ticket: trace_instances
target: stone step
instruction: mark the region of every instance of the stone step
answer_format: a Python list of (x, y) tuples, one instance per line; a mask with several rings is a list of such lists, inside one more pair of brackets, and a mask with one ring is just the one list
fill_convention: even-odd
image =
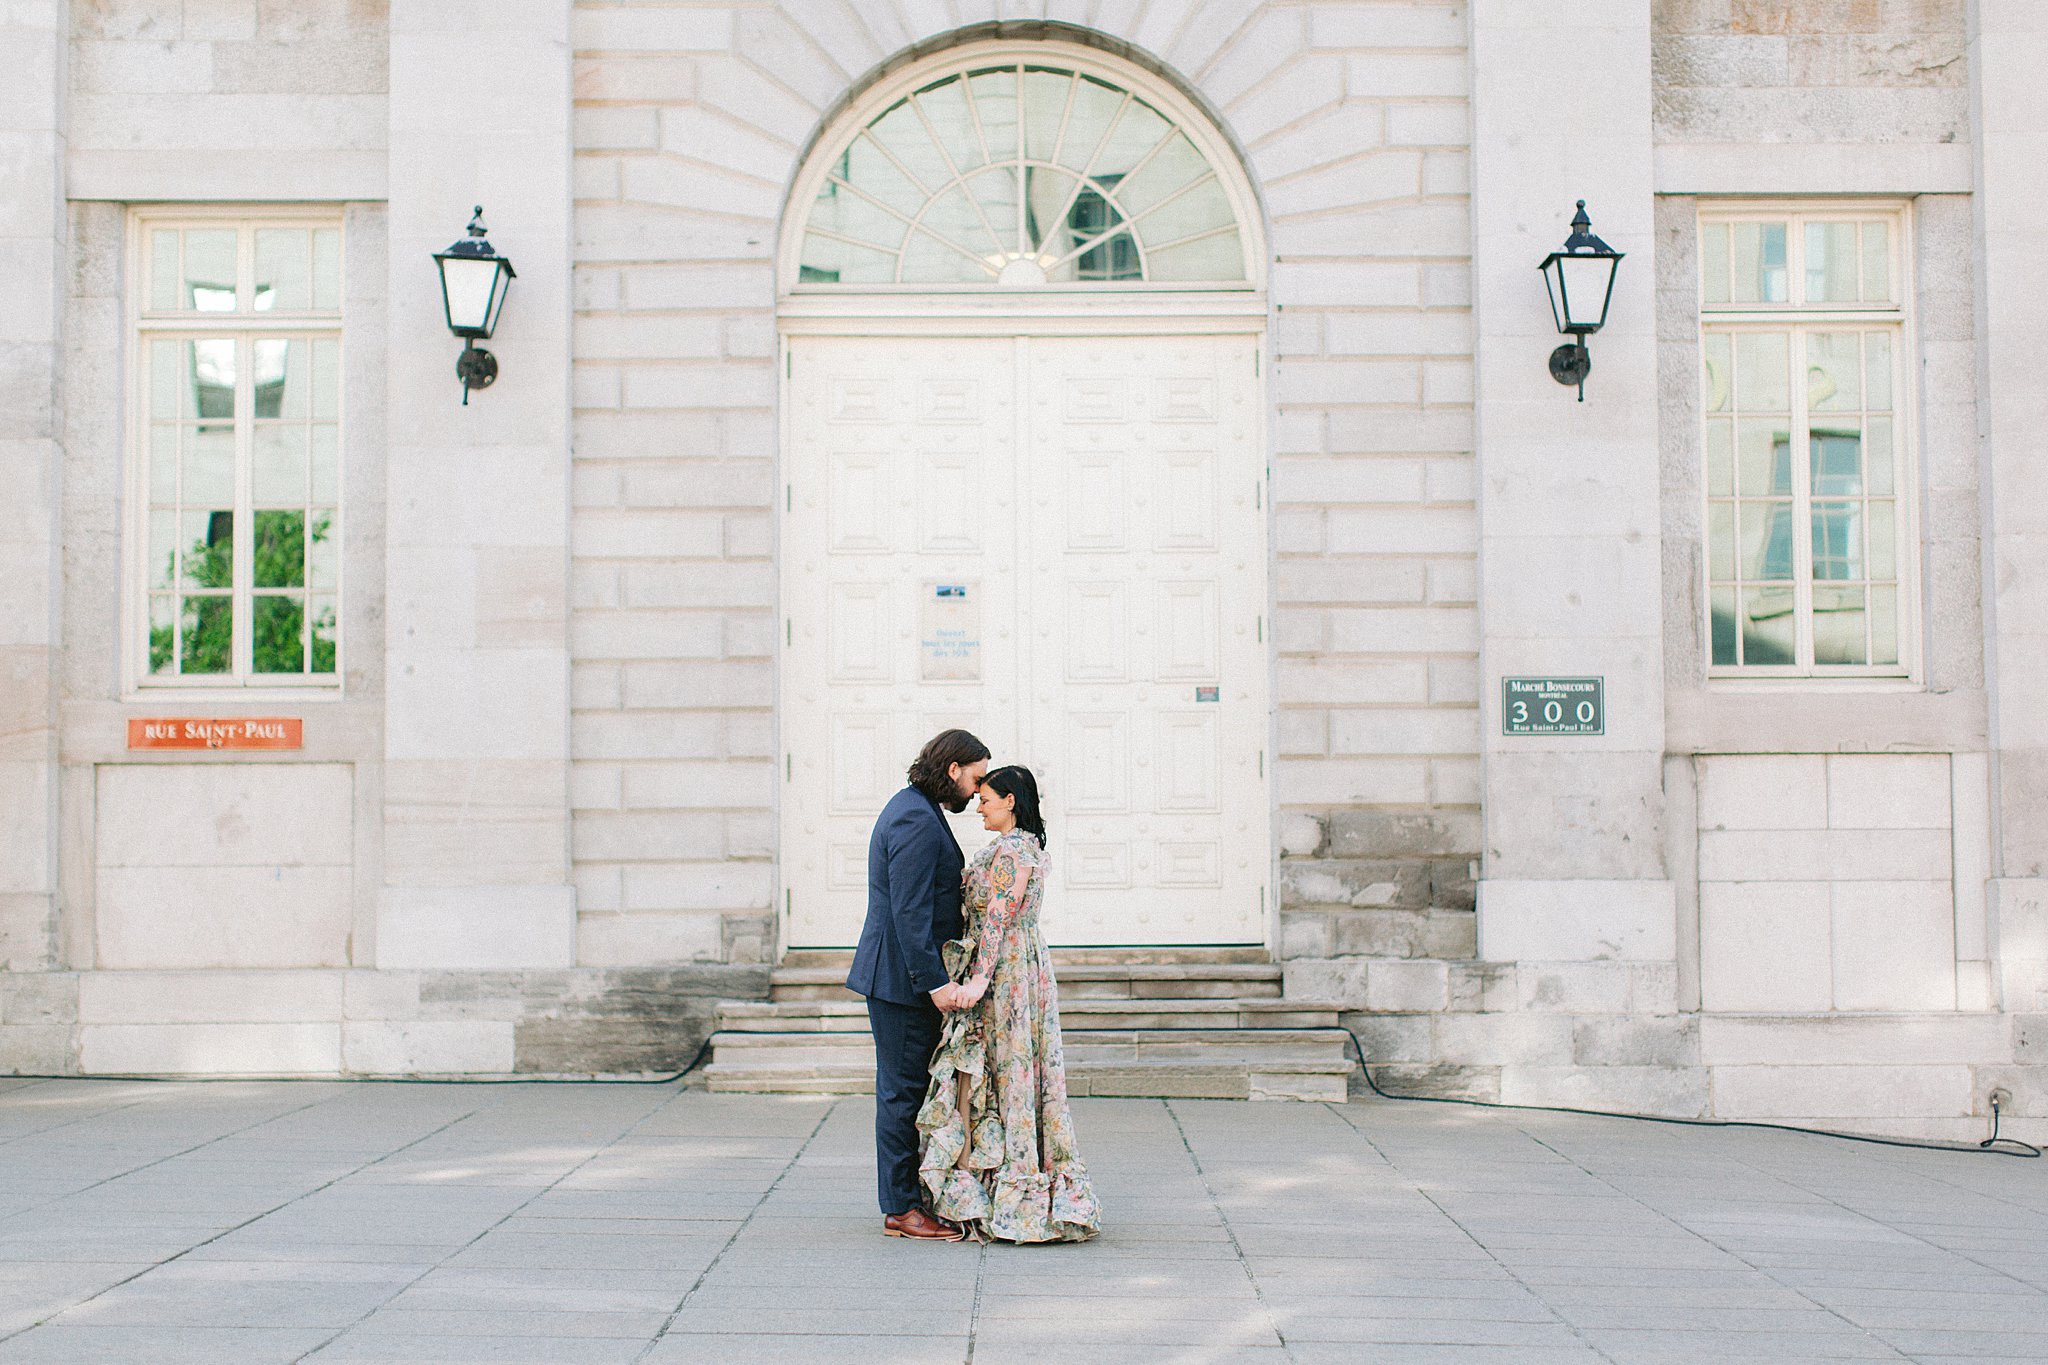
[[(1341, 1102), (1346, 1098), (1352, 1064), (1346, 1059), (1247, 1056), (1233, 1049), (1197, 1050), (1167, 1058), (1068, 1058), (1067, 1077), (1070, 1095), (1097, 1096), (1327, 1101)], [(749, 1055), (742, 1060), (715, 1060), (705, 1073), (707, 1089), (727, 1093), (872, 1093), (873, 1060), (773, 1060)]]
[[(1063, 1024), (1072, 1029), (1107, 1028), (1334, 1028), (1338, 1025), (1339, 1004), (1327, 1001), (1267, 998), (1195, 999), (1118, 999), (1062, 998), (1059, 1006)], [(718, 1013), (718, 1028), (729, 1031), (782, 1032), (867, 1032), (866, 1004), (857, 999), (721, 1003)]]
[[(1056, 970), (1070, 966), (1128, 965), (1274, 965), (1269, 951), (1260, 945), (1231, 946), (1055, 947), (1051, 950)], [(842, 978), (853, 957), (852, 948), (797, 948), (786, 951), (779, 965), (784, 969), (840, 967)]]
[[(1279, 964), (1153, 963), (1057, 964), (1055, 971), (1062, 999), (1278, 998), (1282, 995), (1283, 969)], [(780, 967), (771, 974), (771, 1001), (858, 999), (844, 987), (845, 966)]]
[[(1343, 1061), (1349, 1042), (1348, 1034), (1336, 1029), (1062, 1030), (1063, 1047), (1067, 1061), (1164, 1061), (1179, 1057), (1228, 1054), (1260, 1060)], [(732, 1031), (713, 1035), (713, 1063), (743, 1061), (840, 1061), (855, 1059), (872, 1066), (872, 1044), (868, 1033), (773, 1033)]]

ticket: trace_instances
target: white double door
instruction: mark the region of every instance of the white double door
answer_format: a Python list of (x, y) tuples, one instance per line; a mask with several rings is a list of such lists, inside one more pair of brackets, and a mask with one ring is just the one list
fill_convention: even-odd
[[(924, 740), (947, 726), (971, 729), (1004, 761), (1031, 767), (1044, 797), (1052, 864), (1042, 918), (1052, 942), (1073, 945), (1246, 944), (1266, 939), (1270, 846), (1265, 517), (1257, 338), (1232, 335), (1068, 338), (789, 338), (786, 483), (780, 551), (786, 628), (780, 697), (785, 765), (780, 848), (790, 946), (851, 945), (865, 917), (867, 845), (873, 821)], [(985, 837), (971, 808), (953, 823), (969, 855)]]

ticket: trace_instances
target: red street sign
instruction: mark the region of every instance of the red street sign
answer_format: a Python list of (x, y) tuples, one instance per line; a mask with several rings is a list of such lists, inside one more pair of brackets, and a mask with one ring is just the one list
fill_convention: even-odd
[(134, 718), (128, 721), (128, 749), (228, 749), (299, 750), (303, 743), (303, 722), (301, 718), (254, 717), (211, 718), (196, 717)]

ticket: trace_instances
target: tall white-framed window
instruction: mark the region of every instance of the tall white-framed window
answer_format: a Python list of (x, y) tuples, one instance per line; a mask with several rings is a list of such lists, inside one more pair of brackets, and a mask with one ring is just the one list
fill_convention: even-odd
[(333, 210), (254, 210), (238, 206), (136, 210), (130, 222), (131, 441), (127, 592), (132, 684), (139, 689), (336, 689), (340, 680), (342, 224)]
[(1911, 215), (1902, 203), (1764, 204), (1703, 206), (1699, 221), (1708, 675), (1723, 678), (1908, 678), (1917, 667), (1917, 505), (1914, 493), (1909, 385)]

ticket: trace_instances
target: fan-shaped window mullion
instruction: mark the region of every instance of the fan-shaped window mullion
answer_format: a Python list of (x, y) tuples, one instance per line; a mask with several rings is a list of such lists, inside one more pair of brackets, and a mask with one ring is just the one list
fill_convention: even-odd
[[(1081, 194), (1093, 184), (1084, 174), (1075, 177), (1076, 183), (1057, 213), (1048, 218), (1048, 232), (1057, 230), (1058, 226), (1067, 222), (1079, 200)], [(1055, 165), (1053, 168), (1067, 174), (1066, 168)], [(1033, 243), (1034, 250), (1038, 244)]]
[[(1136, 225), (1142, 218), (1169, 204), (1197, 186), (1216, 180), (1214, 172), (1210, 172), (1154, 203), (1138, 214), (1130, 214), (1112, 187), (1098, 185), (1098, 190), (1118, 211), (1120, 221), (1095, 237), (1083, 242), (1047, 269), (1055, 269), (1100, 244), (1121, 231), (1130, 231), (1134, 242), (1143, 242)], [(1136, 177), (1146, 165), (1180, 134), (1175, 128), (1144, 154), (1122, 178), (1127, 181)]]
[[(964, 74), (958, 80), (987, 171), (999, 172), (1009, 168), (1016, 183), (1018, 206), (1013, 215), (1011, 245), (1003, 246), (985, 210), (983, 214), (993, 236), (998, 238), (998, 254), (1007, 257), (1024, 250), (1021, 173), (1023, 129), (1023, 67), (1019, 63), (1004, 67), (986, 68)], [(982, 115), (982, 99), (974, 84), (976, 80), (1008, 73), (1013, 85), (1011, 100), (1016, 122), (1015, 145), (1007, 149), (998, 149), (992, 141)], [(970, 186), (968, 193), (980, 205), (980, 197)]]
[(1034, 248), (1026, 233), (1027, 191), (1025, 172), (1027, 147), (1026, 70), (1021, 61), (1013, 70), (1013, 96), (1015, 115), (1014, 175), (1016, 187), (1015, 233), (1013, 250), (1020, 254), (1028, 254)]
[(1063, 105), (1060, 124), (1053, 146), (1047, 154), (1047, 160), (1056, 167), (1060, 164), (1060, 158), (1070, 126), (1080, 79), (1077, 74), (1069, 77), (1066, 97)]
[[(1094, 179), (1094, 172), (1108, 146), (1117, 127), (1128, 111), (1137, 101), (1130, 92), (1124, 92), (1122, 100), (1113, 116), (1105, 123), (1095, 146), (1090, 152), (1088, 161), (1081, 170), (1074, 190), (1070, 193), (1068, 201), (1051, 221), (1057, 223), (1066, 221), (1084, 191), (1092, 187), (1106, 198), (1111, 198), (1110, 189)], [(1066, 132), (1062, 130), (1062, 146)], [(1070, 94), (1069, 107), (1071, 111), (1072, 98)]]
[(980, 102), (969, 75), (956, 77), (976, 139), (981, 151), (984, 166), (992, 167), (1001, 163), (991, 143), (981, 117)]
[(1080, 171), (1084, 177), (1092, 177), (1111, 140), (1111, 136), (1130, 108), (1137, 103), (1135, 96), (1125, 90), (1115, 111), (1104, 124), (1094, 146), (1089, 151), (1089, 158)]
[(898, 255), (901, 251), (873, 241), (865, 240), (837, 230), (813, 225), (807, 228), (807, 235), (814, 236), (839, 243), (889, 255)]
[(1138, 240), (1127, 219), (1122, 219), (1114, 226), (1079, 243), (1064, 255), (1046, 267), (1049, 274), (1106, 242), (1120, 233), (1130, 232), (1134, 241)]
[[(907, 179), (911, 185), (922, 191), (929, 197), (932, 191), (918, 175), (878, 138), (873, 136), (866, 128), (857, 135), (856, 141), (863, 141)], [(857, 190), (850, 182), (835, 174), (830, 178)]]
[(1157, 157), (1181, 136), (1179, 128), (1170, 128), (1168, 132), (1143, 154), (1118, 180), (1119, 185), (1136, 180)]
[[(925, 212), (952, 187), (959, 186), (972, 206), (989, 238), (996, 253), (1001, 254), (1005, 249), (976, 196), (964, 186), (965, 174), (955, 160), (917, 95), (911, 95), (910, 102), (925, 130), (947, 165), (952, 177), (948, 186), (935, 191), (926, 206)], [(962, 89), (962, 97), (972, 109), (971, 93)], [(956, 76), (954, 82), (964, 84), (964, 77)], [(978, 116), (976, 122), (978, 138)]]
[[(1027, 221), (1023, 239), (1025, 254), (1043, 255), (1050, 240), (1067, 222), (1080, 193), (1086, 186), (1071, 168), (1042, 160), (1032, 159), (1021, 164), (1020, 170), (1026, 178), (1026, 193)], [(1056, 183), (1074, 182), (1063, 194), (1056, 213), (1034, 215), (1039, 231), (1034, 234), (1031, 228), (1033, 217), (1029, 177), (1033, 172), (1057, 178)]]
[[(892, 251), (898, 262), (896, 274), (900, 281), (902, 263), (910, 234), (921, 231), (980, 264), (980, 259), (971, 252), (923, 225), (921, 221), (923, 210), (916, 216), (907, 215), (873, 195), (837, 175), (829, 177), (830, 182), (905, 225), (905, 237)], [(864, 242), (840, 232), (811, 226), (808, 231), (835, 241), (887, 251), (891, 249), (878, 243)], [(936, 195), (927, 198), (925, 208), (929, 207), (937, 199)], [(949, 186), (940, 190), (941, 196)]]
[(1238, 225), (1234, 222), (1200, 230), (1169, 240), (1150, 243), (1148, 249), (1154, 252), (1175, 248), (1238, 231)]
[[(918, 233), (944, 246), (970, 261), (985, 273), (991, 273), (987, 256), (977, 252), (929, 224), (926, 219), (932, 208), (956, 190), (979, 210), (978, 202), (965, 177), (957, 179), (935, 192), (915, 218), (908, 220), (912, 233)], [(986, 227), (985, 214), (982, 221)]]
[[(1129, 221), (1135, 224), (1140, 222), (1197, 190), (1216, 182), (1217, 177), (1211, 171), (1176, 189), (1138, 212), (1129, 215)], [(1124, 207), (1120, 202), (1119, 207)]]
[[(802, 260), (802, 288), (854, 287), (889, 277), (875, 260), (842, 278), (833, 254), (843, 247), (885, 251), (857, 234), (884, 235), (888, 221), (904, 225), (892, 278), (900, 285), (973, 286), (982, 279), (1008, 287), (1031, 283), (1041, 267), (1059, 285), (1153, 281), (1183, 286), (1244, 284), (1248, 245), (1240, 210), (1243, 197), (1218, 170), (1205, 139), (1189, 128), (1185, 106), (1169, 96), (1147, 97), (1083, 59), (1073, 66), (1013, 47), (990, 60), (929, 67), (837, 143), (840, 154), (812, 183), (829, 186), (829, 194), (811, 199), (802, 228), (819, 239), (818, 255)], [(843, 225), (826, 209), (832, 195), (841, 195)]]

